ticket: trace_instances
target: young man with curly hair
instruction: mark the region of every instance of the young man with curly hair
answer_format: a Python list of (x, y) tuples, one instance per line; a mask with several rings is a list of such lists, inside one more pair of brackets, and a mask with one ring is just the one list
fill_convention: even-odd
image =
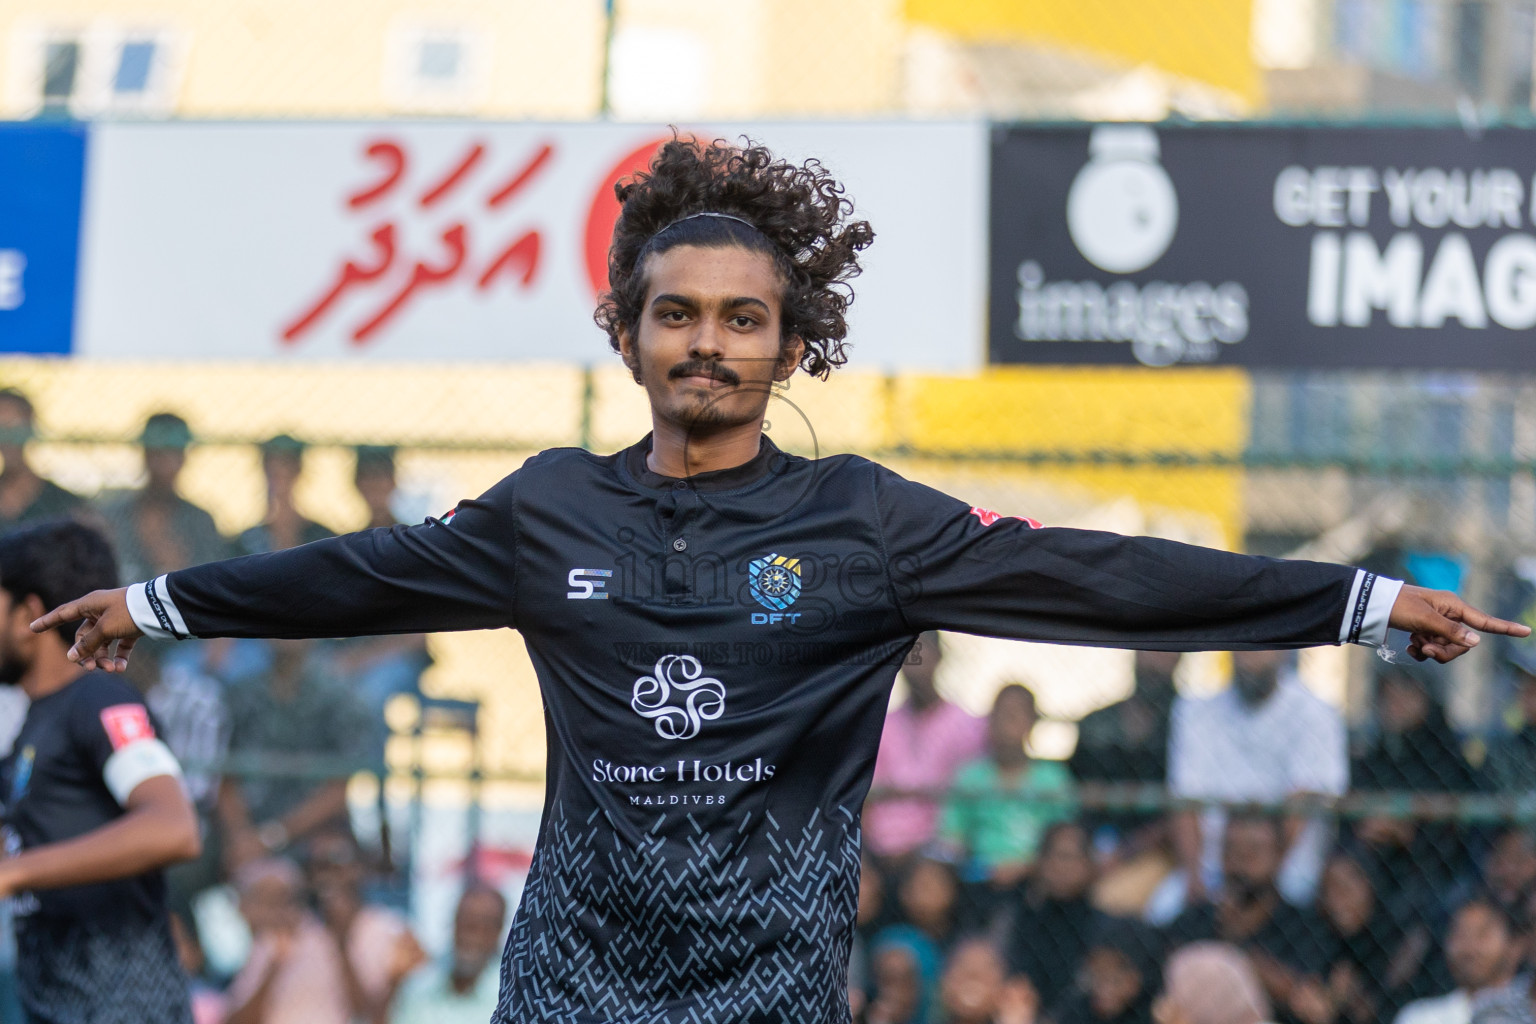
[(1053, 642), (1178, 650), (1382, 643), (1389, 622), (1411, 633), (1414, 653), (1447, 661), (1477, 642), (1468, 627), (1518, 633), (1445, 594), (1406, 587), (1353, 568), (1247, 557), (1158, 540), (1054, 528), (977, 509), (854, 455), (812, 460), (783, 453), (761, 431), (773, 387), (800, 369), (821, 377), (844, 362), (848, 284), (874, 234), (821, 165), (778, 162), (766, 149), (677, 139), (663, 146), (648, 172), (618, 187), (622, 207), (610, 253), (610, 284), (596, 317), (650, 401), (653, 432), (610, 456), (572, 448), (548, 450), (449, 515), (186, 570), (70, 603), (38, 624), (88, 618), (72, 653), (85, 664), (121, 669), (138, 635), (317, 637), (507, 627), (521, 631), (541, 682), (549, 742), (546, 801), (538, 846), (503, 962), (498, 1022), (846, 1022), (846, 974), (860, 863), (859, 824), (892, 681), (919, 632), (932, 628)]
[(165, 866), (200, 855), (197, 816), (184, 787), (182, 771), (139, 693), (127, 681), (67, 658), (75, 632), (73, 620), (39, 633), (26, 628), (42, 611), (87, 588), (113, 587), (119, 579), (111, 545), (99, 531), (69, 519), (43, 520), (0, 537), (0, 686), (21, 688), (31, 703), (9, 755), (0, 761), (0, 892), (15, 920), (18, 988), (25, 1019), (37, 1024), (192, 1024), (187, 978), (178, 960), (167, 904)]

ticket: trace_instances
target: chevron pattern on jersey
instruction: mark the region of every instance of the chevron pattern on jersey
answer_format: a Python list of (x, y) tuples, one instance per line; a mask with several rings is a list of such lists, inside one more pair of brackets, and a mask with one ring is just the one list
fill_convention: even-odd
[(833, 1024), (848, 1021), (847, 968), (857, 900), (859, 833), (856, 816), (839, 807), (831, 820), (819, 811), (803, 824), (780, 823), (768, 812), (706, 827), (694, 816), (659, 818), (637, 846), (627, 842), (601, 809), (576, 821), (555, 810), (539, 844), (504, 954), (496, 1024), (531, 1024), (546, 1021), (616, 1024)]
[(28, 1017), (34, 1021), (85, 1022), (92, 1024), (192, 1024), (188, 981), (180, 965), (167, 919), (147, 924), (127, 923), (115, 926), (75, 920), (49, 921), (26, 919), (17, 922), (18, 979), (21, 998)]

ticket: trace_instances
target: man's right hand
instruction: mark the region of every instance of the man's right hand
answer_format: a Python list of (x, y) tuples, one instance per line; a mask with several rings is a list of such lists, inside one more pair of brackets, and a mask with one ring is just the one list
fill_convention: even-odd
[(128, 610), (126, 587), (110, 590), (98, 590), (56, 608), (32, 623), (31, 630), (39, 633), (76, 620), (84, 620), (77, 631), (74, 644), (68, 652), (68, 658), (85, 668), (114, 672), (125, 672), (134, 643), (143, 635)]

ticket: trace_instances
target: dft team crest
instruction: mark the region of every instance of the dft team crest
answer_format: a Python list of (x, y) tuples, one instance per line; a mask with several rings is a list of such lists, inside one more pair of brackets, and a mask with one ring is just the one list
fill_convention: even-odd
[(781, 611), (793, 604), (801, 593), (801, 572), (799, 559), (771, 553), (751, 562), (749, 566), (749, 589), (754, 599), (769, 609)]

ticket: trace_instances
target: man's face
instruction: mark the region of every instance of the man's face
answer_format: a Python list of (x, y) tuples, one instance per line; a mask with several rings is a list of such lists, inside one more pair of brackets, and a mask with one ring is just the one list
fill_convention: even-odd
[(287, 881), (278, 877), (268, 876), (251, 883), (240, 896), (239, 907), (252, 933), (260, 935), (269, 932), (289, 932), (295, 928), (301, 915), (298, 894)]
[(268, 640), (273, 660), (273, 676), (291, 676), (300, 674), (313, 646), (312, 640)]
[(1519, 675), (1518, 697), (1523, 719), (1527, 726), (1536, 727), (1536, 676), (1522, 671)]
[(942, 927), (953, 913), (958, 897), (958, 887), (953, 875), (941, 864), (928, 860), (921, 860), (914, 864), (899, 890), (899, 901), (908, 919), (920, 927)]
[(953, 953), (941, 979), (941, 999), (948, 1019), (956, 1021), (992, 1021), (1007, 970), (999, 954), (983, 941), (973, 941), (964, 944)]
[(1282, 858), (1282, 852), (1277, 826), (1270, 822), (1256, 821), (1234, 821), (1228, 825), (1224, 842), (1223, 865), (1227, 889), (1238, 902), (1251, 902), (1268, 894), (1275, 886)]
[(1422, 687), (1413, 681), (1396, 676), (1386, 676), (1381, 682), (1377, 697), (1378, 717), (1382, 727), (1386, 732), (1397, 735), (1406, 733), (1424, 724), (1430, 713), (1431, 705), (1429, 697)]
[(1462, 908), (1453, 919), (1451, 931), (1447, 941), (1446, 954), (1452, 977), (1460, 988), (1476, 991), (1506, 983), (1519, 963), (1521, 950), (1503, 918), (1487, 906), (1474, 903)]
[(30, 436), (33, 428), (32, 418), (19, 403), (9, 400), (0, 400), (0, 457), (4, 462), (4, 468), (8, 470), (16, 468), (23, 458), (26, 438)]
[(1489, 885), (1503, 897), (1509, 898), (1532, 890), (1536, 885), (1536, 844), (1529, 832), (1523, 829), (1515, 829), (1502, 834), (1495, 843), (1487, 863), (1486, 872)]
[(0, 590), (0, 685), (16, 686), (31, 668), (37, 636), (30, 631), (30, 619), (26, 605), (18, 605), (7, 591)]
[(989, 741), (994, 753), (1001, 758), (1016, 757), (1022, 751), (1036, 723), (1036, 714), (1032, 703), (1016, 691), (1008, 691), (1000, 696), (989, 714), (988, 723)]
[(455, 973), (462, 978), (477, 977), (498, 954), (500, 936), (505, 914), (505, 904), (495, 893), (485, 890), (473, 890), (463, 896), (455, 917), (453, 949)]
[(1376, 905), (1375, 893), (1370, 880), (1359, 865), (1347, 857), (1337, 857), (1330, 861), (1324, 872), (1319, 900), (1322, 913), (1332, 922), (1339, 933), (1351, 937), (1368, 926)]
[(1240, 651), (1233, 654), (1233, 684), (1241, 699), (1250, 706), (1262, 704), (1275, 691), (1279, 672), (1285, 660), (1286, 651)]
[(390, 508), (390, 501), (396, 489), (394, 473), (380, 470), (367, 469), (358, 471), (354, 476), (355, 487), (371, 512), (386, 511)]
[(1042, 888), (1048, 898), (1063, 901), (1081, 898), (1086, 894), (1093, 881), (1094, 867), (1088, 847), (1087, 833), (1075, 826), (1057, 830), (1040, 854), (1038, 873)]
[(185, 463), (185, 452), (178, 448), (152, 447), (144, 449), (144, 460), (147, 476), (152, 487), (167, 490), (173, 487)]
[(356, 895), (362, 881), (363, 869), (355, 846), (344, 837), (333, 833), (323, 833), (312, 839), (309, 856), (309, 880), (311, 888), (318, 894)]
[(1098, 1018), (1108, 1020), (1119, 1016), (1129, 1008), (1140, 995), (1144, 982), (1140, 972), (1125, 954), (1115, 949), (1101, 947), (1089, 950), (1084, 966), (1091, 1007)]
[(781, 344), (780, 310), (782, 286), (774, 262), (768, 255), (736, 247), (714, 248), (679, 246), (647, 258), (648, 292), (638, 323), (620, 333), (621, 356), (647, 392), (654, 418), (700, 437), (762, 419), (773, 382), (786, 380), (796, 368), (803, 345), (796, 339), (788, 346)]
[(263, 456), (263, 469), (267, 482), (269, 495), (280, 498), (290, 498), (302, 469), (302, 461), (299, 456), (285, 452), (273, 452)]

